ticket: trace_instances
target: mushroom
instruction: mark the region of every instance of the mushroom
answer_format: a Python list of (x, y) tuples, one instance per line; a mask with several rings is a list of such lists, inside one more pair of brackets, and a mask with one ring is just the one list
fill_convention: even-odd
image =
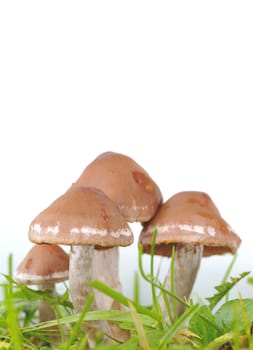
[[(104, 152), (92, 161), (84, 170), (73, 186), (83, 185), (96, 187), (103, 191), (108, 197), (116, 203), (119, 210), (129, 223), (134, 222), (144, 222), (150, 220), (157, 210), (162, 201), (162, 195), (158, 186), (146, 171), (130, 157), (119, 153), (111, 152)], [(93, 258), (94, 270), (97, 271), (99, 270), (94, 266), (106, 264), (105, 252), (100, 249), (95, 249)], [(117, 291), (121, 290), (120, 284), (114, 280), (114, 275), (109, 270), (97, 278), (103, 278), (107, 284), (117, 286)], [(111, 309), (108, 303), (101, 293), (95, 296), (96, 302), (98, 307), (104, 309)], [(113, 305), (119, 309), (123, 309), (123, 305)], [(118, 249), (115, 254), (119, 254)]]
[[(46, 244), (41, 244), (39, 245), (34, 245), (23, 260), (17, 267), (15, 278), (17, 282), (26, 285), (37, 285), (39, 290), (49, 290), (52, 297), (56, 294), (55, 283), (64, 281), (68, 279), (69, 267), (69, 256), (62, 248), (56, 245)], [(39, 318), (41, 322), (43, 322), (55, 319), (55, 314), (50, 304), (43, 300), (39, 300)]]
[(82, 185), (95, 187), (101, 190), (112, 200), (116, 203), (121, 213), (126, 219), (129, 222), (145, 222), (151, 219), (157, 210), (162, 201), (162, 195), (158, 186), (144, 169), (131, 158), (123, 154), (112, 152), (105, 152), (101, 154), (86, 167), (80, 176), (73, 185)]
[[(47, 243), (69, 245), (71, 245), (69, 277), (70, 291), (74, 307), (76, 312), (80, 312), (83, 308), (89, 294), (93, 292), (92, 288), (89, 286), (89, 282), (96, 276), (103, 280), (105, 276), (113, 275), (111, 288), (117, 289), (120, 284), (118, 276), (118, 247), (130, 245), (133, 241), (133, 234), (126, 221), (120, 213), (115, 203), (108, 198), (101, 190), (95, 188), (84, 186), (73, 186), (60, 197), (59, 197), (47, 208), (39, 214), (32, 222), (29, 229), (29, 237), (31, 241), (38, 243), (47, 242)], [(93, 262), (93, 255), (94, 247), (101, 248), (108, 265), (102, 264), (96, 264), (97, 271), (93, 271), (94, 267)], [(94, 346), (94, 334), (90, 331), (90, 346)], [(96, 303), (94, 302), (92, 308), (97, 309)], [(111, 298), (108, 303), (114, 304)]]
[[(221, 216), (217, 208), (207, 193), (195, 191), (184, 191), (174, 195), (161, 206), (151, 221), (144, 225), (139, 238), (139, 242), (143, 245), (143, 252), (150, 253), (153, 232), (157, 227), (157, 233), (155, 249), (155, 254), (170, 257), (172, 250), (172, 246), (176, 245), (175, 254), (174, 270), (175, 282), (175, 294), (179, 297), (184, 298), (188, 298), (190, 294), (196, 278), (202, 256), (208, 256), (228, 253), (235, 254), (241, 243), (241, 239)], [(180, 315), (183, 311), (185, 307), (181, 304), (177, 303), (177, 314)], [(169, 275), (166, 282), (166, 289), (171, 291), (171, 278)], [(167, 312), (161, 296), (161, 302), (164, 312)], [(169, 297), (169, 299), (170, 306), (173, 303)]]

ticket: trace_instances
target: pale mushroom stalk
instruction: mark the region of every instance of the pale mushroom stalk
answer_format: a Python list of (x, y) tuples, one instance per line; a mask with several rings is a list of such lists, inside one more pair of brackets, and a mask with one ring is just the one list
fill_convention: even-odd
[[(112, 248), (100, 248), (94, 249), (93, 267), (93, 271), (92, 276), (94, 280), (100, 280), (113, 289), (121, 293), (121, 284), (119, 280), (119, 273), (118, 269), (119, 261), (119, 250), (117, 246)], [(95, 300), (98, 308), (102, 310), (109, 310), (113, 308), (113, 304), (114, 300), (102, 293), (94, 289)], [(104, 266), (103, 270), (100, 266)]]
[[(188, 300), (198, 273), (203, 251), (203, 246), (190, 243), (177, 243), (176, 246), (174, 258), (174, 294), (182, 299)], [(183, 313), (185, 308), (183, 304), (177, 301), (176, 302), (176, 308), (177, 316), (179, 316)], [(172, 286), (171, 283), (171, 271), (170, 271), (167, 278), (164, 286), (166, 290), (171, 291)], [(164, 314), (167, 314), (167, 310), (162, 296), (160, 296), (160, 301)], [(173, 315), (173, 306), (174, 304), (172, 298), (174, 297), (169, 297), (168, 299), (171, 310)]]
[[(43, 300), (39, 300), (39, 306), (38, 304), (39, 312), (39, 318), (40, 322), (46, 322), (50, 320), (54, 320), (56, 316), (55, 317), (55, 313), (51, 305), (47, 301)], [(45, 283), (38, 285), (38, 290), (43, 291), (47, 290), (51, 292), (50, 293), (49, 296), (54, 297), (56, 294), (55, 283), (49, 282), (45, 282)]]
[[(103, 282), (108, 286), (118, 292), (122, 292), (121, 283), (119, 277), (119, 247), (112, 247), (110, 248), (102, 248), (94, 249), (93, 264), (93, 269), (92, 276), (94, 280), (99, 280)], [(95, 302), (98, 310), (124, 310), (124, 307), (122, 305), (106, 295), (94, 289)], [(115, 324), (111, 322), (105, 322), (105, 333), (122, 341), (127, 340), (129, 336), (129, 332), (120, 328)], [(103, 270), (100, 266), (104, 266)]]
[[(76, 313), (80, 313), (83, 309), (85, 305), (89, 295), (93, 293), (92, 287), (89, 286), (89, 283), (92, 279), (92, 266), (94, 247), (92, 246), (86, 246), (78, 245), (76, 246), (71, 246), (70, 259), (69, 281), (70, 291), (71, 296), (74, 309)], [(90, 327), (86, 326), (85, 325), (84, 329), (88, 335), (89, 348), (93, 349), (95, 347), (96, 339), (96, 332), (98, 328), (102, 329), (102, 322), (90, 322)], [(94, 300), (89, 310), (90, 311), (97, 310), (95, 300)]]
[[(70, 259), (69, 280), (70, 292), (74, 308), (77, 313), (81, 312), (86, 302), (89, 295), (93, 292), (91, 286), (90, 288), (89, 283), (92, 279), (92, 265), (94, 246), (79, 246), (71, 246)], [(94, 302), (90, 309), (96, 309)]]
[[(97, 279), (102, 281), (115, 290), (121, 291), (121, 285), (119, 280), (118, 271), (119, 250), (118, 247), (94, 249), (94, 246), (72, 246), (70, 256), (70, 268), (69, 277), (70, 291), (74, 308), (77, 313), (81, 312), (87, 300), (89, 294), (94, 293), (94, 301), (89, 311), (96, 310), (101, 310), (120, 309), (122, 305), (115, 305), (115, 302), (110, 298), (95, 289), (94, 290), (89, 285), (90, 281)], [(104, 321), (100, 321), (96, 322), (92, 322), (91, 327), (85, 327), (85, 330), (88, 334), (90, 348), (94, 348), (95, 345), (96, 331), (99, 330), (122, 341), (127, 339), (128, 333), (122, 330), (117, 326), (111, 323)], [(103, 265), (104, 269), (100, 269)]]

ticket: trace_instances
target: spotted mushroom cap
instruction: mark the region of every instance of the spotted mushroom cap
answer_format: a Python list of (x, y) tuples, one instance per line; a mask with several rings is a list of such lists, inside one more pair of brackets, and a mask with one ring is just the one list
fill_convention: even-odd
[(125, 219), (120, 213), (115, 203), (108, 198), (101, 190), (95, 188), (83, 186), (73, 186), (58, 198), (47, 208), (38, 215), (31, 223), (29, 229), (29, 239), (35, 243), (47, 243), (67, 245), (91, 245), (103, 247), (127, 246), (133, 243), (133, 234)]
[(210, 197), (205, 192), (191, 191), (186, 191), (177, 193), (160, 206), (156, 214), (151, 221), (144, 226), (139, 238), (139, 242), (143, 245), (144, 252), (150, 253), (152, 237), (155, 228), (157, 229), (156, 250), (156, 254), (170, 257), (172, 245), (179, 243), (194, 243), (204, 245), (203, 256), (208, 256), (218, 254), (230, 253), (235, 254), (240, 245), (241, 241), (239, 237), (222, 217)]
[(42, 244), (38, 245), (34, 245), (23, 260), (18, 266), (16, 270), (16, 274), (15, 278), (17, 282), (27, 285), (33, 284), (37, 285), (50, 282), (54, 283), (64, 281), (68, 279), (69, 269), (69, 255), (60, 247), (56, 245), (46, 244)]
[(152, 218), (162, 201), (162, 195), (158, 186), (144, 169), (128, 156), (113, 152), (105, 152), (100, 155), (86, 167), (75, 183), (77, 185), (93, 186), (100, 189), (111, 199), (117, 204), (120, 211), (128, 222), (146, 222)]

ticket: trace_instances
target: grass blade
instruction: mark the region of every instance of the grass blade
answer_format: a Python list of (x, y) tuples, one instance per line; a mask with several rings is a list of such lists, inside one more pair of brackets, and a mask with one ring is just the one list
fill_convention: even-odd
[(148, 340), (146, 336), (145, 331), (138, 314), (135, 308), (131, 302), (129, 302), (129, 306), (133, 319), (139, 339), (139, 342), (143, 350), (151, 350), (150, 346), (149, 345)]
[(225, 284), (223, 283), (227, 282), (228, 279), (231, 274), (231, 272), (237, 258), (237, 254), (235, 254), (232, 259), (225, 273), (221, 282), (221, 284)]
[[(155, 245), (157, 234), (157, 228), (155, 228), (152, 236), (151, 249), (150, 268), (151, 281), (155, 280), (154, 273), (154, 261), (155, 249)], [(157, 312), (159, 311), (158, 302), (156, 294), (156, 287), (154, 283), (151, 283), (151, 289), (153, 305), (155, 311)]]
[(78, 334), (82, 322), (92, 303), (94, 299), (93, 293), (92, 295), (91, 293), (88, 297), (84, 307), (78, 318), (78, 319), (74, 326), (71, 334), (70, 337), (69, 337), (65, 347), (66, 350), (69, 349), (69, 348), (74, 340), (74, 339)]
[[(175, 268), (175, 245), (172, 246), (171, 263), (170, 269), (171, 273), (171, 291), (174, 295), (175, 293), (175, 272), (174, 274)], [(172, 298), (173, 311), (174, 319), (178, 318), (177, 317), (177, 307), (175, 298)], [(169, 316), (171, 313), (172, 312), (168, 312)], [(169, 303), (168, 304), (170, 307)]]
[(140, 303), (140, 289), (139, 276), (137, 271), (136, 270), (134, 277), (134, 292), (133, 290), (134, 298), (134, 302), (138, 304)]
[(22, 342), (22, 338), (18, 322), (18, 317), (14, 306), (12, 294), (12, 286), (7, 285), (5, 286), (4, 287), (5, 295), (7, 310), (7, 317), (6, 317), (8, 329), (12, 340), (13, 346), (15, 350), (21, 350), (23, 349)]
[(188, 305), (183, 299), (174, 294), (170, 291), (166, 290), (161, 283), (150, 279), (145, 273), (143, 268), (142, 261), (143, 248), (141, 244), (139, 244), (138, 249), (139, 249), (138, 260), (139, 266), (139, 270), (143, 279), (147, 281), (150, 284), (155, 284), (153, 285), (161, 290), (159, 291), (163, 291), (163, 293), (169, 295), (180, 303), (187, 307)]
[(89, 285), (96, 289), (97, 289), (106, 295), (117, 301), (123, 305), (127, 307), (129, 307), (129, 302), (132, 303), (138, 312), (149, 316), (158, 321), (160, 321), (161, 317), (160, 315), (137, 303), (132, 300), (131, 300), (120, 293), (107, 286), (107, 285), (102, 282), (98, 280), (94, 280), (89, 283)]

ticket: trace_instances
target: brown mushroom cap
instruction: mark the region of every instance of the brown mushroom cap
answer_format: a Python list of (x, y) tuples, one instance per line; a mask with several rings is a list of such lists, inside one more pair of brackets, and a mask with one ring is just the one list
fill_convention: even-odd
[(91, 245), (104, 247), (121, 246), (126, 246), (132, 244), (133, 240), (133, 234), (126, 221), (120, 213), (115, 203), (108, 198), (102, 191), (94, 188), (83, 186), (72, 186), (68, 191), (58, 198), (47, 208), (38, 215), (32, 222), (29, 229), (29, 237), (32, 242), (39, 243), (47, 243), (69, 245)]
[(162, 195), (158, 186), (152, 179), (146, 171), (132, 159), (125, 155), (113, 152), (105, 152), (99, 156), (85, 168), (83, 172), (74, 184), (79, 185), (92, 186), (100, 189), (111, 199), (117, 204), (120, 211), (129, 223), (135, 221), (144, 222), (149, 221), (155, 213), (162, 200)]
[(19, 265), (16, 270), (16, 279), (19, 283), (27, 285), (34, 284), (38, 285), (49, 282), (60, 282), (68, 279), (69, 269), (69, 257), (67, 253), (60, 247), (56, 245), (46, 244), (40, 244), (32, 247), (24, 259)]
[(208, 256), (216, 254), (223, 254), (228, 252), (235, 254), (242, 240), (239, 237), (222, 217), (210, 197), (205, 192), (191, 191), (184, 191), (176, 194), (162, 204), (153, 219), (145, 225), (139, 237), (139, 241), (143, 246), (144, 252), (150, 252), (152, 237), (155, 228), (157, 228), (156, 251), (157, 255), (171, 256), (171, 248), (173, 244), (180, 243), (196, 243), (204, 246), (203, 256)]

